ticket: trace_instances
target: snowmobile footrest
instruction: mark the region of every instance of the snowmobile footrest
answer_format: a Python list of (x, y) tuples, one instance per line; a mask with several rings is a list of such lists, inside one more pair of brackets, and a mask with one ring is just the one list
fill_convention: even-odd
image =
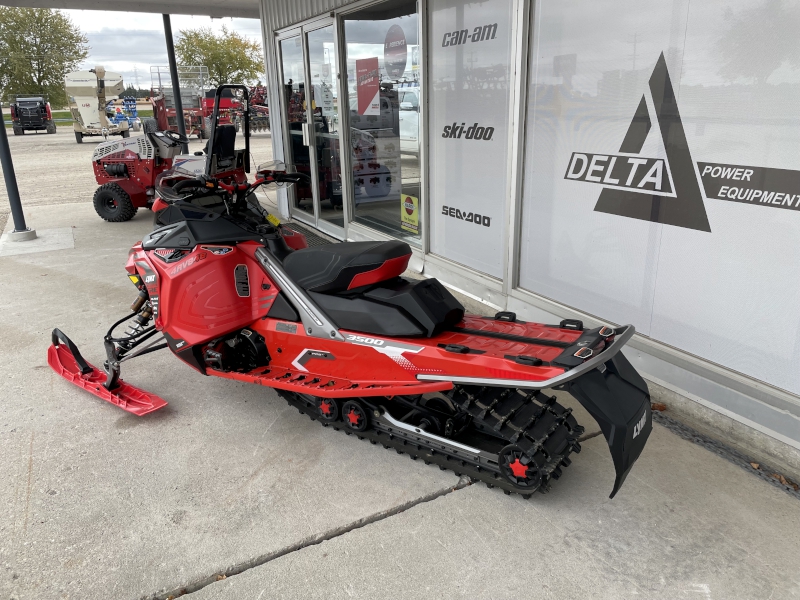
[(302, 394), (309, 394), (324, 398), (348, 398), (356, 396), (366, 397), (424, 394), (452, 389), (452, 382), (429, 382), (407, 383), (395, 381), (356, 381), (275, 367), (266, 367), (247, 373), (227, 372), (208, 369), (207, 374)]
[(119, 380), (117, 385), (113, 390), (109, 390), (104, 387), (106, 376), (104, 372), (85, 361), (75, 345), (68, 337), (56, 328), (53, 332), (53, 344), (49, 347), (47, 357), (49, 366), (59, 375), (68, 381), (98, 397), (127, 411), (138, 416), (142, 416), (157, 410), (168, 404), (163, 399)]

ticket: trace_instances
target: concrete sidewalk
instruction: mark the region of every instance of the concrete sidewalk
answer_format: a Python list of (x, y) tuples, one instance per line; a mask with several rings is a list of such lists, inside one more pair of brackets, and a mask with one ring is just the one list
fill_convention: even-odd
[[(26, 208), (29, 221), (38, 231), (59, 230), (60, 250), (0, 256), (0, 333), (3, 343), (0, 371), (0, 555), (0, 599), (163, 599), (187, 589), (197, 599), (338, 598), (773, 598), (800, 597), (800, 504), (795, 498), (657, 425), (646, 449), (616, 499), (607, 500), (615, 474), (602, 436), (590, 439), (551, 492), (528, 501), (461, 480), (452, 474), (346, 436), (302, 417), (269, 389), (201, 376), (164, 352), (126, 363), (122, 377), (167, 399), (167, 409), (139, 419), (82, 391), (52, 373), (44, 360), (52, 327), (61, 327), (95, 365), (103, 360), (102, 337), (110, 323), (125, 314), (136, 293), (123, 269), (129, 247), (151, 229), (151, 213), (143, 211), (127, 224), (101, 222), (89, 203)], [(590, 432), (597, 427), (583, 412), (578, 417)]]

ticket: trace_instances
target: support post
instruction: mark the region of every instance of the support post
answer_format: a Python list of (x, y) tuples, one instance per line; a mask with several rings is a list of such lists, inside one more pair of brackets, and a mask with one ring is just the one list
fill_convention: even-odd
[[(178, 132), (185, 137), (186, 133), (185, 122), (180, 91), (180, 84), (175, 56), (170, 14), (163, 14), (163, 19), (167, 50), (168, 59), (176, 114), (176, 120), (178, 128)], [(188, 154), (188, 144), (183, 144), (183, 153)]]
[(27, 228), (22, 207), (7, 135), (4, 118), (3, 117), (2, 127), (0, 133), (0, 165), (2, 166), (4, 178), (14, 225), (14, 229), (9, 237), (11, 241), (24, 241), (37, 238), (35, 230)]

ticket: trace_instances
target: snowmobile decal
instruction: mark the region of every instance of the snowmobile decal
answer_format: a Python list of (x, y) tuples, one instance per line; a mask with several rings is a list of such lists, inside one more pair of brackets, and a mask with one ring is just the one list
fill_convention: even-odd
[(328, 352), (320, 350), (304, 349), (294, 360), (291, 364), (301, 371), (309, 372), (305, 365), (307, 363), (312, 359), (331, 360), (335, 360), (335, 356)]

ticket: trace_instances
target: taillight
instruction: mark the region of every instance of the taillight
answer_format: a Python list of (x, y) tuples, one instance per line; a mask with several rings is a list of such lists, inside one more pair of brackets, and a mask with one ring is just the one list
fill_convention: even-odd
[(50, 102), (46, 103), (46, 109), (47, 119), (49, 120), (53, 119), (52, 118), (51, 108), (49, 103)]
[(11, 104), (10, 109), (12, 120), (17, 118), (16, 116), (16, 112), (15, 105)]

